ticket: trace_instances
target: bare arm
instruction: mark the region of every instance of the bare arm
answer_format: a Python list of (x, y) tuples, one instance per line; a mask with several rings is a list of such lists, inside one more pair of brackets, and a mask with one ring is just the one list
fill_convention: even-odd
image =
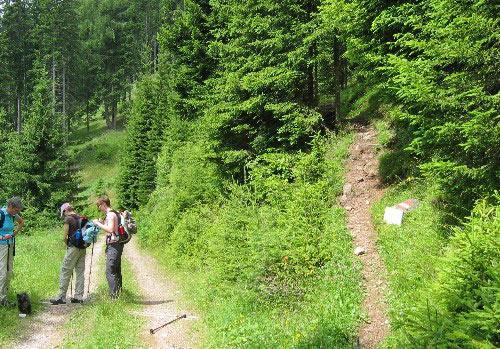
[(101, 229), (105, 231), (110, 234), (116, 232), (117, 223), (116, 220), (117, 220), (116, 216), (113, 212), (109, 212), (106, 217), (105, 224), (102, 223), (98, 220), (93, 220), (93, 223)]
[(17, 215), (16, 218), (17, 218), (16, 221), (17, 225), (13, 232), (13, 234), (14, 236), (22, 230), (24, 226), (24, 220), (21, 216)]
[(64, 236), (63, 239), (66, 244), (69, 237), (69, 224), (67, 223), (65, 223), (63, 227), (64, 232)]

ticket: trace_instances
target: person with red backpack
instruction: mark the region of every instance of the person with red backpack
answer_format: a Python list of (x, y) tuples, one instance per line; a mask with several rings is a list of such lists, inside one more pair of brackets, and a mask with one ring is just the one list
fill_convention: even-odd
[(73, 271), (75, 269), (75, 294), (70, 300), (71, 303), (83, 303), (84, 287), (85, 260), (87, 244), (82, 241), (82, 228), (85, 224), (86, 218), (78, 215), (74, 210), (70, 203), (64, 203), (60, 208), (61, 217), (64, 217), (64, 241), (67, 247), (65, 256), (63, 260), (60, 273), (59, 288), (59, 295), (49, 301), (54, 305), (66, 304), (66, 295)]
[(109, 288), (109, 294), (112, 299), (116, 299), (120, 294), (122, 287), (121, 258), (123, 252), (124, 244), (120, 239), (120, 231), (121, 221), (120, 214), (111, 208), (110, 201), (107, 196), (100, 196), (96, 202), (97, 208), (106, 215), (104, 222), (102, 222), (96, 219), (92, 221), (96, 226), (103, 230), (107, 233), (106, 240), (106, 247), (105, 251), (106, 257), (106, 276)]

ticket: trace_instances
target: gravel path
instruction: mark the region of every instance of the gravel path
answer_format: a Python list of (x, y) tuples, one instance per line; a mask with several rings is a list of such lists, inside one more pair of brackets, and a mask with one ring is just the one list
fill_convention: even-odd
[(389, 332), (389, 323), (386, 313), (386, 306), (384, 298), (386, 287), (386, 268), (378, 252), (376, 244), (377, 236), (371, 219), (370, 208), (372, 204), (380, 199), (383, 194), (383, 190), (379, 182), (377, 169), (378, 165), (375, 148), (376, 144), (376, 133), (372, 127), (356, 126), (357, 133), (356, 138), (350, 149), (350, 157), (347, 165), (348, 169), (347, 182), (344, 186), (344, 190), (341, 202), (348, 214), (348, 226), (352, 233), (355, 246), (362, 264), (363, 283), (366, 291), (363, 307), (369, 317), (359, 330), (359, 343), (361, 348), (376, 348)]
[[(23, 330), (24, 335), (19, 338), (11, 347), (17, 349), (25, 349), (54, 348), (59, 347), (64, 336), (64, 326), (68, 321), (72, 311), (81, 305), (68, 303), (70, 304), (54, 306), (48, 304), (44, 310), (31, 319), (29, 319), (30, 322)], [(90, 295), (94, 293), (98, 285), (98, 275), (103, 271), (99, 270), (102, 264), (97, 262), (102, 258), (104, 250), (104, 242), (101, 240), (94, 245), (94, 254), (92, 260), (92, 269), (90, 287)], [(90, 267), (91, 247), (87, 249), (86, 259), (85, 282), (85, 291), (87, 293)], [(68, 289), (68, 299), (71, 297)], [(85, 293), (84, 297), (88, 297), (89, 295)], [(58, 279), (53, 282), (59, 282)]]
[[(139, 250), (134, 238), (125, 246), (124, 253), (124, 257), (130, 262), (138, 284), (140, 293), (143, 299), (144, 308), (137, 314), (146, 317), (146, 326), (143, 330), (144, 345), (149, 348), (196, 348), (196, 341), (192, 328), (193, 322), (199, 318), (188, 311), (179, 302), (180, 291), (174, 282), (164, 277), (159, 269), (158, 264), (152, 257)], [(159, 330), (154, 334), (150, 334), (150, 329), (160, 326), (186, 313), (186, 318), (183, 318)]]

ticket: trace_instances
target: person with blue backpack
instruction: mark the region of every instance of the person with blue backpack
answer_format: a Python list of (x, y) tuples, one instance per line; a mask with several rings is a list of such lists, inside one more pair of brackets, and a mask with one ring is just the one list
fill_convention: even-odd
[(15, 237), (17, 234), (24, 226), (24, 221), (19, 214), (23, 207), (21, 199), (15, 196), (8, 200), (7, 205), (0, 209), (0, 306), (15, 306), (16, 302), (9, 302), (7, 296), (9, 285), (13, 271), (13, 259), (15, 255)]
[(55, 305), (66, 304), (66, 295), (73, 271), (75, 271), (75, 294), (70, 300), (71, 303), (83, 303), (84, 287), (84, 283), (86, 248), (90, 245), (83, 240), (83, 235), (82, 228), (87, 224), (87, 219), (77, 214), (74, 210), (70, 203), (64, 203), (60, 208), (60, 214), (64, 219), (64, 241), (67, 247), (65, 256), (63, 260), (60, 273), (59, 288), (59, 294), (56, 298), (50, 299), (50, 304)]

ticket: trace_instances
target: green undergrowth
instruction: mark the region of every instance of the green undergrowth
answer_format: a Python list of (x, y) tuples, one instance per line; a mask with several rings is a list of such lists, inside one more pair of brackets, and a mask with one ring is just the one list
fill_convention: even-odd
[[(379, 236), (379, 245), (388, 270), (389, 291), (387, 295), (391, 325), (391, 334), (384, 345), (389, 348), (496, 348), (500, 342), (498, 327), (498, 318), (500, 286), (499, 261), (500, 226), (498, 196), (489, 201), (484, 200), (478, 203), (470, 218), (465, 219), (461, 225), (452, 227), (443, 224), (443, 213), (435, 203), (437, 193), (434, 185), (427, 181), (415, 180), (405, 182), (391, 188), (379, 203), (374, 206), (373, 214)], [(421, 204), (414, 210), (405, 215), (401, 226), (386, 225), (382, 221), (384, 206), (391, 206), (409, 198), (418, 198)]]
[[(344, 161), (353, 135), (349, 134), (316, 141), (310, 153), (269, 153), (259, 157), (248, 165), (248, 178), (246, 184), (226, 184), (227, 195), (215, 196), (211, 185), (214, 174), (208, 165), (200, 166), (201, 156), (195, 161), (191, 158), (174, 155), (169, 177), (162, 183), (168, 183), (154, 193), (149, 205), (142, 213), (139, 235), (147, 248), (153, 251), (163, 266), (177, 275), (189, 298), (202, 315), (203, 347), (211, 348), (334, 347), (351, 347), (360, 318), (361, 297), (359, 267), (352, 257), (352, 240), (345, 223), (345, 211), (337, 205), (336, 198), (341, 194), (345, 174)], [(187, 202), (191, 192), (201, 199)], [(204, 193), (211, 195), (212, 200), (203, 202)]]
[(138, 315), (133, 314), (141, 308), (141, 299), (138, 293), (138, 285), (132, 277), (133, 273), (128, 262), (124, 258), (122, 263), (123, 285), (123, 291), (119, 299), (115, 300), (110, 299), (108, 295), (108, 287), (103, 270), (98, 289), (90, 302), (78, 307), (71, 315), (69, 322), (65, 326), (66, 331), (62, 346), (66, 348), (137, 348), (142, 346), (140, 330), (145, 328), (145, 320)]
[[(16, 238), (16, 255), (14, 258), (14, 276), (10, 286), (8, 298), (12, 301), (16, 301), (16, 293), (26, 292), (30, 296), (32, 304), (33, 316), (44, 309), (40, 301), (46, 301), (48, 298), (57, 294), (58, 286), (60, 263), (57, 262), (62, 260), (65, 250), (62, 240), (62, 232), (57, 228), (34, 231), (24, 232)], [(2, 347), (12, 340), (18, 337), (18, 333), (23, 332), (29, 325), (31, 317), (23, 318), (19, 318), (17, 308), (0, 308), (0, 346)]]
[[(498, 331), (498, 315), (500, 287), (499, 260), (499, 242), (498, 195), (478, 202), (470, 218), (461, 219), (451, 215), (449, 208), (443, 201), (443, 191), (439, 183), (429, 178), (425, 179), (419, 178), (419, 170), (414, 168), (414, 162), (401, 147), (404, 142), (404, 134), (395, 134), (390, 114), (386, 117), (373, 121), (377, 130), (381, 153), (379, 160), (379, 169), (382, 180), (387, 183), (394, 183), (379, 202), (374, 205), (372, 212), (378, 235), (378, 244), (388, 271), (388, 289), (386, 297), (391, 325), (391, 332), (383, 346), (389, 348), (495, 348), (500, 344), (500, 335)], [(383, 222), (384, 209), (411, 198), (419, 199), (419, 205), (412, 211), (404, 214), (402, 226), (388, 225)]]
[(96, 216), (97, 212), (92, 205), (95, 198), (102, 194), (106, 194), (110, 197), (112, 205), (116, 200), (116, 180), (118, 175), (120, 159), (123, 155), (122, 150), (126, 135), (125, 131), (121, 130), (107, 130), (105, 123), (101, 120), (96, 120), (91, 123), (90, 134), (87, 134), (86, 128), (82, 128), (75, 130), (73, 146), (71, 144), (70, 151), (75, 159), (79, 183), (77, 197), (77, 206), (82, 208), (84, 214)]
[[(386, 295), (389, 307), (389, 313), (393, 338), (398, 335), (400, 323), (404, 322), (409, 310), (416, 304), (421, 297), (422, 293), (426, 292), (436, 276), (439, 265), (439, 258), (447, 241), (446, 232), (442, 227), (440, 213), (433, 204), (435, 190), (431, 183), (415, 180), (404, 182), (389, 189), (381, 200), (374, 205), (372, 212), (378, 235), (378, 244), (388, 272), (388, 283), (389, 289)], [(402, 226), (388, 225), (383, 222), (384, 211), (385, 207), (394, 205), (411, 198), (419, 200), (418, 207), (404, 216)], [(393, 343), (390, 339), (388, 343)]]

